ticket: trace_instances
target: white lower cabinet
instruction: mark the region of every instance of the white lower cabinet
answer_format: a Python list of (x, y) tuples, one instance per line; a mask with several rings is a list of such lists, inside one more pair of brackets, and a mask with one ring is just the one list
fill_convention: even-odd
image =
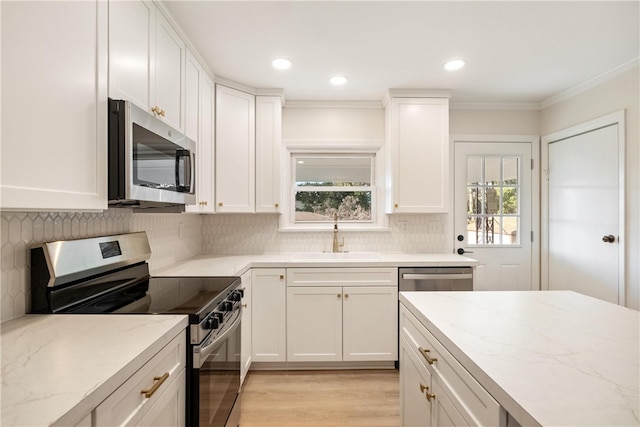
[(186, 389), (185, 370), (186, 348), (186, 333), (183, 331), (153, 357), (106, 399), (93, 410), (93, 427), (111, 426), (185, 426), (185, 395)]
[(242, 385), (250, 368), (252, 361), (252, 312), (253, 308), (252, 301), (252, 272), (248, 271), (241, 276), (242, 283), (241, 288), (243, 290), (242, 303), (241, 343), (241, 371), (240, 380)]
[(286, 330), (287, 326), (286, 309), (286, 270), (282, 268), (252, 268), (252, 275), (252, 362), (286, 362)]
[(401, 380), (401, 426), (507, 426), (507, 413), (498, 403), (444, 347), (405, 307), (401, 306), (400, 320), (401, 346), (400, 376)]
[(397, 309), (398, 305), (397, 282), (397, 268), (293, 268), (287, 270), (287, 361), (314, 362), (341, 361), (397, 361)]

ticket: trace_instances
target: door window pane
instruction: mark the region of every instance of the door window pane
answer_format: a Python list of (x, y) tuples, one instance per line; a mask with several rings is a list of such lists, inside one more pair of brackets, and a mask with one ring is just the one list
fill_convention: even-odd
[(519, 228), (520, 220), (519, 202), (520, 162), (519, 157), (487, 156), (469, 156), (467, 160), (467, 226), (468, 241), (470, 245), (520, 245), (520, 232)]

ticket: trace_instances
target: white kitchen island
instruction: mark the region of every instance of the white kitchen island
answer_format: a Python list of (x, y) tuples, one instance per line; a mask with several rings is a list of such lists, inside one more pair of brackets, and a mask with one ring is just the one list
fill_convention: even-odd
[[(401, 292), (400, 299), (402, 306), (401, 332), (409, 344), (411, 334), (417, 335), (415, 325), (427, 330), (422, 333), (437, 340), (436, 347), (442, 346), (501, 407), (503, 421), (507, 413), (521, 425), (562, 426), (627, 426), (640, 424), (640, 312), (569, 291), (533, 292)], [(439, 360), (432, 365), (424, 364), (437, 378)]]

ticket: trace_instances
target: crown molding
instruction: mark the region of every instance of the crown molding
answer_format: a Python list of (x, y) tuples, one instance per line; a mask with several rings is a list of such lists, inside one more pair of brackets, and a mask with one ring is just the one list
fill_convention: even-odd
[(544, 109), (550, 106), (576, 96), (586, 91), (602, 84), (617, 77), (622, 74), (636, 67), (640, 66), (640, 56), (633, 59), (599, 75), (575, 86), (550, 97), (540, 102), (540, 109)]
[(511, 103), (507, 102), (502, 103), (480, 102), (475, 103), (454, 102), (450, 103), (450, 110), (508, 110), (515, 111), (513, 110), (528, 111), (536, 111), (540, 110), (540, 103), (536, 102), (515, 102)]
[(321, 108), (344, 109), (382, 109), (384, 105), (379, 101), (324, 101), (302, 100), (289, 100), (287, 104), (287, 108), (298, 108), (302, 109), (307, 108), (313, 108), (317, 109)]

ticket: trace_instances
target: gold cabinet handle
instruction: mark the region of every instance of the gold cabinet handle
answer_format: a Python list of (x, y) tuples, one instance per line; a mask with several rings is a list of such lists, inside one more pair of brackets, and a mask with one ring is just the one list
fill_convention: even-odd
[(274, 204), (275, 208), (278, 208), (280, 206), (278, 205), (280, 204), (276, 203)]
[(155, 382), (151, 388), (145, 390), (141, 390), (141, 393), (145, 395), (145, 398), (151, 398), (153, 395), (159, 388), (169, 377), (170, 376), (169, 372), (165, 372), (161, 377), (154, 377)]
[(427, 400), (430, 401), (436, 398), (435, 394), (429, 393), (429, 386), (427, 386), (422, 383), (420, 383), (420, 391), (421, 393), (425, 393)]
[(284, 278), (284, 275), (280, 275), (279, 278), (281, 280), (285, 279)]
[(337, 295), (338, 298), (341, 298), (341, 294), (339, 292)]
[(223, 202), (219, 202), (218, 205), (220, 207), (224, 206), (223, 205)]
[(163, 110), (161, 109), (159, 114), (163, 117), (165, 117), (165, 110)]
[(430, 353), (430, 350), (428, 349), (425, 350), (423, 347), (419, 347), (419, 350), (422, 355), (429, 364), (431, 365), (439, 359), (435, 358), (432, 358), (429, 353)]
[(246, 303), (242, 305), (244, 309), (245, 307), (245, 310), (248, 306), (248, 304)]
[(159, 107), (155, 106), (154, 105), (151, 109), (152, 112), (159, 115), (161, 110), (160, 109)]
[(349, 294), (346, 294), (345, 292), (345, 296), (344, 294), (345, 298), (349, 298)]
[(396, 203), (395, 205), (394, 203), (394, 207), (397, 208), (400, 206)]

